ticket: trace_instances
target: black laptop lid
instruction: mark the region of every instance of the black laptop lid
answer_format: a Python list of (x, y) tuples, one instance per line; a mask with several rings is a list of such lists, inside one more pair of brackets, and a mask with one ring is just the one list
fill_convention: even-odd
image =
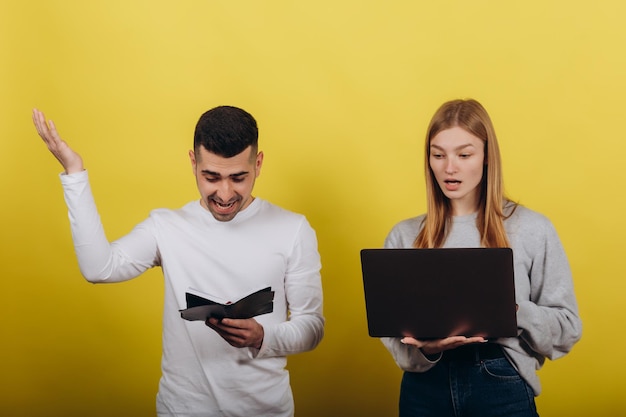
[(517, 335), (516, 310), (512, 249), (508, 248), (440, 248), (436, 249), (362, 249), (361, 257), (363, 280), (369, 335), (373, 337), (398, 337), (411, 336), (418, 339), (442, 338), (455, 335), (480, 336), (487, 338), (512, 337)]

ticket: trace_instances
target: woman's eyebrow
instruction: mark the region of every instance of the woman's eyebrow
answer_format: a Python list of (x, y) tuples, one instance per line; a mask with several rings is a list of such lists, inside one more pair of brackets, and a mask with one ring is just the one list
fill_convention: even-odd
[[(467, 147), (473, 147), (475, 146), (471, 143), (467, 143), (467, 144), (456, 146), (453, 150), (457, 151), (463, 149)], [(435, 144), (431, 144), (430, 147), (432, 148), (436, 148), (443, 151), (444, 149), (444, 148), (440, 146)]]

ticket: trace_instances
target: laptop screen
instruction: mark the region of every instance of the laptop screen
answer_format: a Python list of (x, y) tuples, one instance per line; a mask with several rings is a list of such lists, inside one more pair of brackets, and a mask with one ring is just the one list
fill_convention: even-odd
[(482, 336), (486, 338), (511, 337), (517, 336), (516, 309), (513, 264), (513, 254), (511, 248), (439, 248), (435, 249), (364, 249), (360, 252), (369, 335), (373, 337), (400, 337), (409, 336), (419, 339), (443, 338), (456, 335), (473, 336)]

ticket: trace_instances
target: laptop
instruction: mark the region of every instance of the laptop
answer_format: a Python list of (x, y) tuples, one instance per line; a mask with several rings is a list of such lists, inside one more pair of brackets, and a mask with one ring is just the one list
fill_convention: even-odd
[(419, 339), (437, 339), (455, 335), (482, 336), (486, 338), (513, 337), (517, 335), (516, 308), (512, 250), (508, 248), (437, 248), (433, 249), (363, 249), (360, 253), (369, 336), (374, 337), (400, 337), (409, 336)]

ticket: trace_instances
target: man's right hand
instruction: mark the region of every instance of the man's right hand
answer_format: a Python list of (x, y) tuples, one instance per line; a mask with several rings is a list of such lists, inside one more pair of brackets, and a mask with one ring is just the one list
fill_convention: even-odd
[(62, 140), (58, 133), (54, 124), (52, 121), (46, 122), (43, 112), (33, 108), (33, 121), (39, 135), (46, 144), (49, 150), (61, 164), (65, 170), (66, 174), (76, 173), (84, 170), (83, 161), (79, 154), (73, 151), (66, 142)]

